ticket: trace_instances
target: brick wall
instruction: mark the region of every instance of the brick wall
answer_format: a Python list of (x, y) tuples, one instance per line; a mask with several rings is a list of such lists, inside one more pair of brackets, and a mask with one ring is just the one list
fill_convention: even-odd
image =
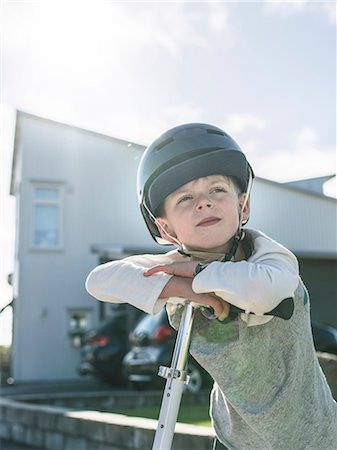
[[(157, 420), (129, 417), (116, 414), (94, 411), (74, 411), (73, 409), (61, 407), (29, 404), (11, 399), (1, 398), (0, 403), (0, 415), (1, 419), (0, 434), (1, 438), (35, 446), (42, 449), (69, 450), (147, 450), (151, 449), (157, 424)], [(172, 450), (208, 450), (212, 447), (213, 433), (212, 428), (181, 424), (177, 424)]]

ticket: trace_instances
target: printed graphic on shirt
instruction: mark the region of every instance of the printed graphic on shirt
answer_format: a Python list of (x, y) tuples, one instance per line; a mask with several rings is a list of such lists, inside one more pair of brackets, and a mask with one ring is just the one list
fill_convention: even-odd
[(215, 320), (211, 320), (204, 317), (200, 311), (196, 311), (195, 319), (194, 320), (193, 331), (203, 338), (209, 343), (217, 343), (221, 342), (225, 345), (237, 341), (239, 338), (239, 323), (238, 318), (223, 321)]

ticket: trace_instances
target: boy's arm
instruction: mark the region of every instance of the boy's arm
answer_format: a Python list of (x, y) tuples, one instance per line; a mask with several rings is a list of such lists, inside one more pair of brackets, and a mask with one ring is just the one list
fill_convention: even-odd
[(158, 299), (166, 284), (170, 280), (171, 275), (161, 273), (160, 275), (148, 278), (144, 277), (144, 273), (146, 269), (156, 264), (172, 261), (164, 255), (141, 255), (127, 258), (118, 261), (114, 261), (100, 265), (91, 271), (86, 280), (86, 289), (92, 296), (99, 300), (115, 303), (128, 303), (150, 314), (154, 314), (159, 311), (165, 302), (158, 302)]
[(115, 303), (128, 303), (150, 314), (154, 314), (160, 310), (166, 303), (167, 299), (174, 297), (178, 303), (181, 298), (181, 303), (186, 299), (199, 304), (213, 307), (217, 315), (223, 318), (227, 317), (229, 308), (228, 304), (211, 293), (205, 293), (197, 294), (192, 289), (192, 279), (176, 276), (162, 272), (158, 273), (154, 276), (144, 276), (148, 269), (158, 264), (168, 263), (172, 263), (172, 260), (164, 255), (143, 255), (139, 256), (134, 256), (121, 260), (109, 262), (101, 265), (92, 270), (88, 276), (86, 282), (86, 289), (91, 295), (99, 300)]
[(233, 262), (212, 262), (194, 278), (192, 286), (194, 291), (198, 293), (213, 292), (218, 296), (248, 313), (253, 313), (261, 315), (273, 310), (285, 298), (292, 297), (299, 283), (298, 263), (294, 255), (288, 250), (271, 240), (262, 237), (255, 240), (256, 250), (253, 255), (248, 261)]

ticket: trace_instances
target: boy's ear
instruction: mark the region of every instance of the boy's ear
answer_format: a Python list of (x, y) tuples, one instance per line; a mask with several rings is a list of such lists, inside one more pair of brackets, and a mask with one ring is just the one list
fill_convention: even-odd
[(173, 230), (171, 228), (166, 220), (162, 218), (156, 218), (156, 219), (155, 223), (160, 233), (161, 237), (167, 241), (175, 244), (176, 243), (176, 239), (175, 238), (177, 237)]
[(241, 193), (240, 201), (239, 201), (241, 213), (242, 223), (244, 224), (249, 220), (250, 212), (250, 199), (245, 192), (242, 195)]

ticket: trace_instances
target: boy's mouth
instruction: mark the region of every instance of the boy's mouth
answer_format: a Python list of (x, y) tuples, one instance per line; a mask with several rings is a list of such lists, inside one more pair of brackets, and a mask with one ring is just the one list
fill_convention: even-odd
[(197, 225), (198, 226), (210, 226), (215, 224), (219, 222), (221, 219), (217, 217), (208, 217), (200, 221)]

